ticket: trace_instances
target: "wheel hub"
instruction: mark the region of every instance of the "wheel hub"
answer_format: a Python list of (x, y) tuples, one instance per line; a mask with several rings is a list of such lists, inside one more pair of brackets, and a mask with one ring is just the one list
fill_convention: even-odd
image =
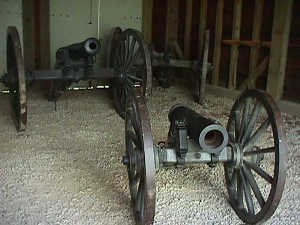
[(240, 144), (239, 144), (236, 143), (231, 146), (232, 147), (233, 155), (233, 163), (235, 168), (238, 169), (242, 167), (243, 166), (243, 162), (244, 154), (242, 148)]
[(135, 171), (139, 171), (141, 170), (143, 166), (142, 167), (143, 158), (141, 153), (136, 149), (132, 152), (132, 153), (125, 156), (123, 156), (122, 161), (123, 165), (126, 165), (130, 170)]

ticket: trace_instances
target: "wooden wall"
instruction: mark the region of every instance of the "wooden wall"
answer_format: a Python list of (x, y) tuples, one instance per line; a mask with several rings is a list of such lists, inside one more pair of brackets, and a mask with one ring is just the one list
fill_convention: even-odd
[[(267, 89), (268, 64), (269, 62), (274, 14), (275, 0), (259, 0), (255, 1), (227, 0), (223, 0), (223, 14), (218, 19), (222, 21), (222, 28), (220, 50), (220, 62), (219, 75), (218, 80), (214, 79), (215, 74), (211, 73), (208, 78), (210, 82), (217, 85), (236, 89), (241, 88), (245, 88), (245, 82), (249, 77), (250, 72), (260, 74), (254, 85), (259, 88), (263, 89)], [(199, 38), (199, 30), (201, 6), (202, 2), (207, 2), (206, 19), (206, 28), (210, 30), (210, 51), (209, 58), (211, 62), (216, 61), (215, 54), (215, 41), (218, 24), (216, 20), (217, 12), (218, 8), (222, 7), (219, 0), (209, 0), (205, 1), (195, 0), (188, 0), (184, 1), (178, 1), (177, 20), (178, 25), (177, 34), (177, 41), (183, 52), (187, 48), (185, 40), (186, 34), (185, 30), (186, 26), (190, 26), (191, 30), (189, 39), (188, 54), (185, 58), (195, 59), (199, 58), (199, 44), (201, 41)], [(300, 1), (294, 1), (289, 50), (283, 90), (283, 99), (300, 102), (300, 90), (298, 87), (300, 79), (300, 54), (298, 48), (300, 41), (299, 19)], [(176, 0), (153, 0), (152, 41), (156, 49), (161, 51), (165, 50), (168, 26), (168, 2), (176, 3)], [(243, 45), (232, 44), (232, 39), (247, 40), (253, 40), (256, 38), (267, 43), (262, 43), (263, 47), (251, 47)], [(187, 9), (188, 3), (192, 2), (192, 11)], [(191, 24), (186, 23), (187, 17), (191, 17)], [(253, 27), (256, 27), (257, 31), (255, 35)], [(239, 28), (240, 32), (233, 32)], [(189, 13), (192, 12), (192, 17)], [(258, 19), (261, 15), (261, 20)], [(238, 13), (240, 9), (240, 16)]]

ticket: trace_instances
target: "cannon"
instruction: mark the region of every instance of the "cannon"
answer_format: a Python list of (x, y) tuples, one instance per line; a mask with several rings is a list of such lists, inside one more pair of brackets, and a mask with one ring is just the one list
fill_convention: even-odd
[(95, 38), (89, 38), (84, 41), (80, 43), (73, 44), (65, 47), (59, 48), (56, 53), (56, 68), (60, 68), (62, 69), (64, 73), (70, 73), (70, 72), (82, 69), (84, 70), (84, 74), (89, 74), (93, 68), (93, 65), (95, 61), (94, 58), (100, 51), (101, 46), (99, 40)]
[[(16, 126), (17, 131), (25, 131), (27, 120), (27, 105), (26, 84), (38, 80), (46, 80), (51, 82), (51, 85), (48, 96), (48, 100), (53, 100), (56, 102), (61, 92), (67, 90), (72, 83), (82, 80), (96, 80), (109, 81), (113, 80), (114, 103), (117, 111), (120, 115), (124, 115), (125, 107), (123, 103), (126, 98), (128, 86), (136, 88), (142, 89), (144, 95), (148, 94), (151, 86), (151, 68), (149, 68), (149, 57), (147, 45), (145, 43), (140, 32), (135, 30), (129, 29), (122, 32), (119, 28), (113, 29), (108, 43), (109, 66), (102, 68), (94, 69), (95, 57), (99, 52), (101, 47), (100, 42), (94, 38), (89, 38), (82, 42), (59, 48), (56, 53), (56, 62), (55, 69), (26, 71), (24, 69), (24, 60), (19, 35), (16, 27), (8, 27), (7, 32), (7, 73), (2, 76), (0, 81), (9, 89), (4, 92), (9, 94), (13, 116)], [(124, 58), (124, 44), (131, 46), (125, 50), (128, 58)], [(89, 89), (99, 88), (94, 86), (86, 88)]]
[(155, 178), (156, 172), (163, 168), (195, 166), (205, 163), (212, 168), (220, 162), (224, 165), (225, 184), (228, 192), (228, 200), (233, 209), (241, 220), (247, 224), (259, 224), (265, 221), (273, 215), (281, 199), (287, 172), (287, 146), (284, 129), (279, 110), (271, 96), (264, 91), (256, 90), (246, 90), (235, 102), (230, 113), (226, 128), (214, 119), (207, 118), (187, 107), (179, 104), (172, 107), (168, 115), (170, 123), (167, 141), (154, 145), (146, 101), (145, 97), (137, 90), (131, 89), (127, 99), (125, 121), (125, 135), (126, 151), (122, 161), (127, 168), (132, 206), (136, 224), (143, 225), (150, 225), (154, 222), (156, 197)]

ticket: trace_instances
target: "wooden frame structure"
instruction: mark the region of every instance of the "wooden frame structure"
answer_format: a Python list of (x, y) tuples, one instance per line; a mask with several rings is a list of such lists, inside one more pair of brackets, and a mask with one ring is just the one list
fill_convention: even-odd
[[(237, 89), (241, 90), (255, 87), (256, 81), (263, 73), (268, 73), (266, 90), (276, 99), (280, 99), (282, 96), (287, 60), (287, 52), (289, 44), (289, 37), (291, 20), (292, 14), (293, 0), (275, 0), (274, 15), (271, 40), (261, 40), (261, 37), (265, 0), (254, 0), (253, 20), (251, 40), (240, 40), (242, 19), (244, 19), (242, 13), (244, 0), (234, 0), (232, 5), (233, 9), (232, 30), (231, 40), (223, 40), (224, 12), (224, 7), (226, 4), (226, 0), (217, 0), (215, 12), (215, 25), (213, 34), (214, 42), (212, 60), (214, 68), (211, 78), (211, 84), (215, 86), (220, 85), (220, 70), (222, 51), (222, 47), (226, 45), (230, 46), (230, 57), (228, 81), (227, 88), (232, 90)], [(174, 44), (178, 47), (179, 7), (179, 0), (167, 0), (166, 27), (165, 47)], [(183, 56), (188, 59), (191, 55), (191, 36), (193, 12), (193, 5), (196, 2), (192, 0), (187, 0), (186, 5), (185, 12), (183, 49)], [(198, 39), (198, 57), (201, 58), (201, 53), (203, 49), (204, 33), (207, 28), (208, 8), (209, 1), (205, 0), (200, 0)], [(238, 78), (237, 70), (239, 57), (239, 46), (250, 47), (249, 66), (249, 77), (240, 84), (237, 82)], [(150, 13), (144, 12), (144, 26), (148, 27), (144, 32), (147, 37), (152, 26)], [(144, 9), (152, 10), (154, 0), (144, 0)], [(270, 51), (270, 55), (261, 59), (260, 50), (267, 47)]]

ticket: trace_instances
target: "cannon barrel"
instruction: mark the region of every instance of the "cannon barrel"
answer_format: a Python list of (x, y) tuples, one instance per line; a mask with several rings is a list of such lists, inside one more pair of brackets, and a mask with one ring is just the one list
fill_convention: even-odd
[(168, 117), (171, 124), (175, 124), (176, 121), (180, 121), (184, 122), (187, 129), (187, 133), (189, 138), (194, 140), (198, 144), (200, 145), (201, 149), (210, 153), (217, 154), (228, 145), (228, 135), (227, 131), (224, 126), (212, 119), (204, 117), (198, 113), (191, 109), (183, 105), (178, 104), (172, 107), (169, 113)]
[(58, 49), (56, 53), (56, 57), (58, 62), (60, 62), (64, 61), (68, 58), (69, 58), (76, 61), (76, 60), (80, 60), (82, 58), (86, 58), (90, 56), (93, 56), (99, 53), (101, 46), (100, 47), (100, 42), (95, 38), (89, 38), (84, 41), (79, 43), (72, 44)]

